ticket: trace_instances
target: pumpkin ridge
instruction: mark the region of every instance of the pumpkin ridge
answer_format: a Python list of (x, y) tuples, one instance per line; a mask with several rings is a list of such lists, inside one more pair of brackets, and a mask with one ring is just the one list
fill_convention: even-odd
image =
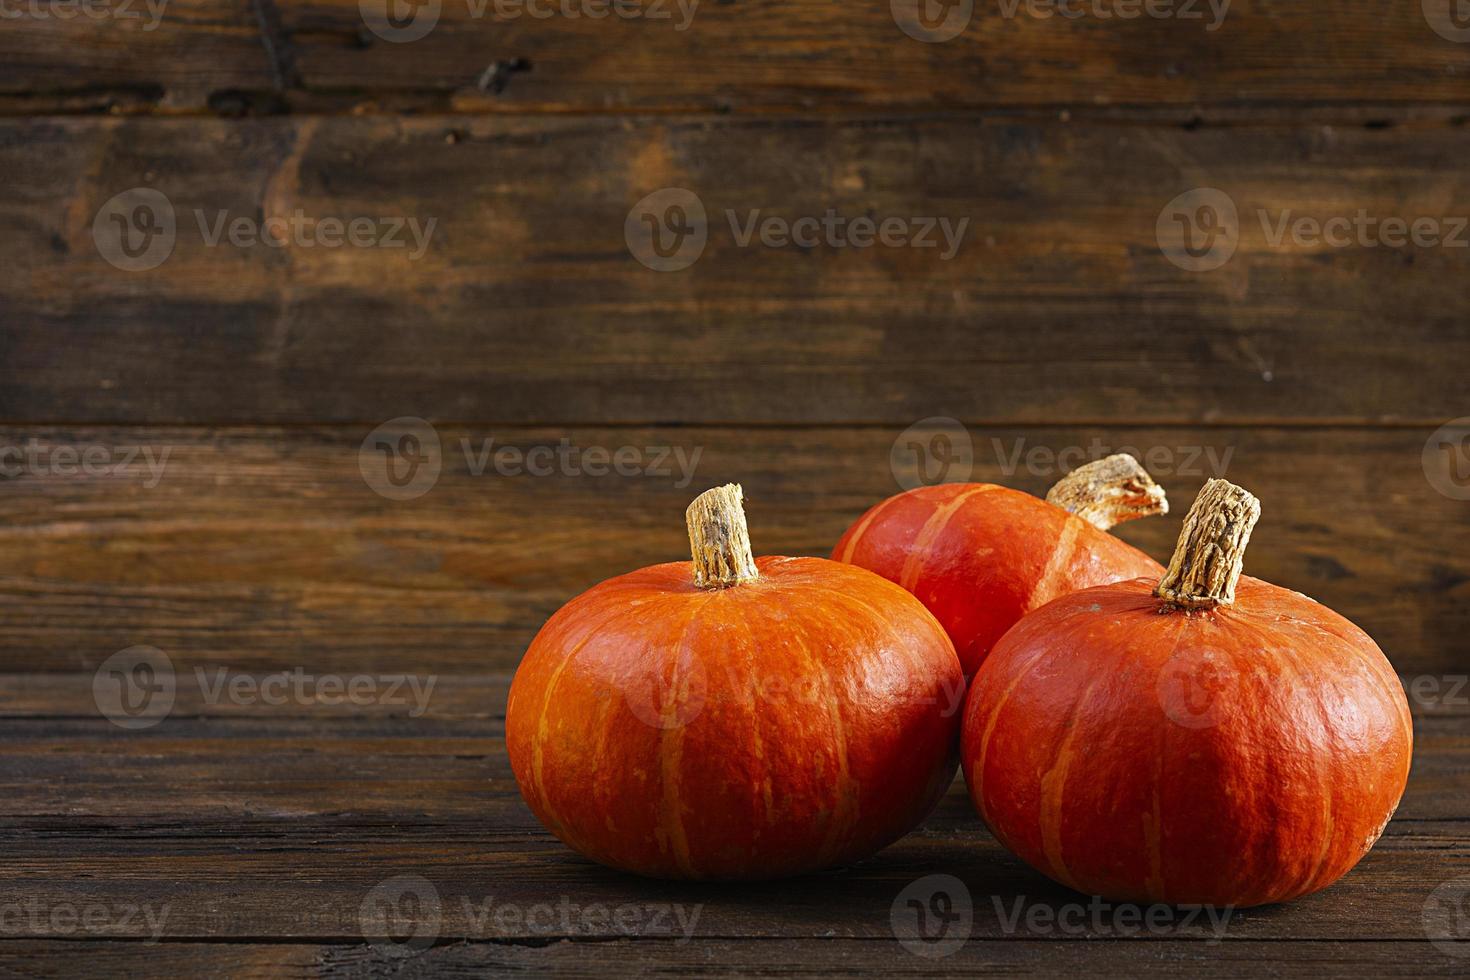
[[(683, 742), (688, 726), (681, 724), (661, 729), (658, 741), (661, 783), (661, 813), (659, 822), (668, 837), (671, 851), (682, 872), (687, 875), (697, 874), (693, 866), (681, 809), (680, 795)], [(675, 654), (670, 675), (679, 675), (681, 661), (689, 654), (689, 636), (700, 614), (718, 592), (710, 592), (704, 597), (704, 601), (695, 603), (674, 647)], [(673, 686), (673, 700), (677, 706), (681, 694), (688, 693)]]
[[(1156, 752), (1152, 793), (1153, 810), (1151, 816), (1154, 824), (1149, 825), (1150, 815), (1144, 814), (1144, 850), (1150, 857), (1150, 871), (1147, 881), (1157, 884), (1158, 894), (1167, 900), (1168, 887), (1163, 865), (1163, 840), (1162, 795), (1164, 772), (1164, 760), (1168, 758), (1170, 736), (1174, 731), (1175, 725), (1160, 726), (1159, 746)], [(1182, 642), (1189, 625), (1188, 617), (1181, 617), (1174, 639), (1167, 653), (1158, 662), (1165, 667), (1174, 656)], [(1149, 674), (1157, 679), (1157, 672), (1150, 670)]]
[[(974, 767), (975, 798), (980, 802), (982, 819), (990, 822), (985, 800), (983, 772), (992, 735), (1002, 713), (1014, 692), (1033, 668), (1050, 652), (1038, 644), (1024, 669), (1012, 670), (1010, 683), (1000, 695), (986, 710), (985, 728), (981, 732), (979, 749)], [(972, 684), (972, 695), (978, 687), (979, 675)]]
[(859, 542), (864, 536), (880, 514), (886, 511), (897, 501), (903, 498), (905, 494), (898, 494), (889, 497), (869, 508), (867, 512), (860, 517), (856, 525), (848, 532), (841, 557), (833, 555), (835, 559), (844, 563), (852, 564), (852, 556)]
[[(805, 623), (798, 619), (801, 628), (790, 630), (792, 641), (801, 651), (811, 668), (812, 676), (821, 678), (833, 731), (832, 745), (839, 769), (833, 782), (834, 792), (831, 821), (821, 852), (823, 866), (832, 863), (853, 840), (861, 820), (859, 785), (850, 772), (848, 725), (842, 713), (842, 707), (834, 695), (831, 673), (813, 652), (806, 635)], [(789, 611), (792, 599), (788, 595), (778, 597), (778, 602)]]
[(925, 554), (935, 540), (941, 536), (944, 530), (965, 503), (972, 498), (997, 488), (993, 485), (981, 483), (962, 491), (949, 501), (937, 507), (921, 528), (909, 546), (898, 584), (913, 594), (918, 578), (922, 571)]
[[(542, 704), (538, 713), (537, 736), (532, 745), (532, 760), (531, 779), (538, 797), (551, 820), (560, 826), (564, 826), (553, 805), (545, 788), (544, 769), (544, 747), (550, 733), (550, 727), (547, 711), (553, 691), (563, 674), (576, 658), (596, 636), (630, 611), (629, 607), (619, 607), (593, 624), (586, 625), (586, 631), (566, 653), (545, 681), (542, 690)], [(558, 624), (559, 629), (566, 629), (564, 625)]]
[(1058, 535), (1046, 564), (1029, 592), (1026, 603), (1026, 609), (1034, 609), (1048, 601), (1045, 597), (1050, 590), (1054, 597), (1060, 583), (1077, 551), (1077, 545), (1084, 520), (1069, 513), (1059, 529)]
[(1085, 688), (1079, 692), (1071, 707), (1067, 729), (1049, 770), (1041, 776), (1039, 783), (1040, 793), (1038, 818), (1044, 854), (1057, 880), (1076, 890), (1082, 891), (1065, 864), (1062, 839), (1063, 811), (1066, 778), (1072, 761), (1073, 743), (1080, 731), (1084, 705), (1104, 678), (1099, 674), (1090, 679)]

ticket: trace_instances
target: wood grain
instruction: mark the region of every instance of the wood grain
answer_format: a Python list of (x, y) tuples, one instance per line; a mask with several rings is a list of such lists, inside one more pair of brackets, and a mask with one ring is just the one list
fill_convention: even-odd
[[(35, 447), (38, 462), (0, 483), (7, 520), (0, 530), (0, 605), (8, 628), (0, 634), (0, 671), (88, 672), (121, 648), (150, 643), (173, 658), (177, 668), (411, 670), (468, 674), (511, 670), (539, 624), (566, 600), (604, 578), (660, 561), (688, 560), (682, 510), (698, 491), (730, 480), (744, 483), (756, 553), (825, 555), (849, 523), (915, 473), (912, 465), (889, 466), (893, 446), (932, 437), (927, 427), (906, 435), (898, 428), (438, 428), (440, 475), (429, 491), (413, 500), (388, 500), (367, 484), (362, 466), (376, 479), (386, 459), (362, 452), (367, 427), (273, 429), (8, 428), (0, 446)], [(1246, 572), (1306, 592), (1364, 626), (1404, 675), (1464, 676), (1470, 561), (1461, 546), (1470, 509), (1433, 488), (1420, 463), (1426, 433), (1409, 429), (1039, 427), (1014, 429), (974, 425), (970, 430), (973, 463), (968, 478), (1041, 492), (1085, 456), (1135, 449), (1172, 497), (1173, 514), (1124, 524), (1118, 534), (1161, 557), (1169, 553), (1183, 513), (1206, 477), (1225, 474), (1262, 498), (1264, 511), (1246, 559)], [(587, 475), (577, 455), (540, 477), (483, 456), (488, 439), (491, 451), (602, 450), (607, 473)], [(56, 464), (58, 446), (114, 461), (90, 476)], [(138, 445), (167, 460), (156, 478), (139, 463), (124, 470), (125, 449)], [(607, 462), (622, 449), (629, 475), (619, 476)], [(1454, 694), (1446, 680), (1424, 696)]]
[[(327, 107), (334, 111), (446, 108), (469, 112), (704, 111), (896, 108), (908, 110), (1131, 105), (1179, 106), (1205, 112), (1214, 107), (1380, 103), (1432, 102), (1463, 104), (1470, 51), (1435, 33), (1419, 5), (1349, 0), (1333, 5), (1330, 16), (1307, 5), (1275, 2), (1234, 3), (1219, 18), (1205, 1), (1160, 5), (1185, 16), (1108, 18), (1093, 14), (1129, 4), (1073, 4), (1077, 17), (1060, 16), (1053, 4), (975, 3), (964, 32), (944, 43), (923, 43), (902, 33), (888, 3), (837, 6), (816, 0), (747, 0), (736, 3), (662, 1), (641, 17), (533, 16), (523, 3), (439, 2), (434, 30), (413, 43), (390, 43), (368, 30), (356, 0), (276, 0), (263, 6), (234, 0), (192, 0), (168, 5), (165, 17), (148, 31), (149, 19), (24, 18), (9, 22), (0, 42), (0, 93), (23, 94), (13, 108), (256, 111)], [(583, 3), (536, 3), (536, 11), (583, 10)]]
[[(1470, 129), (1434, 128), (1415, 133), (1326, 127), (1181, 130), (942, 119), (440, 119), (54, 120), (0, 122), (0, 168), (17, 176), (0, 219), (10, 258), (0, 269), (0, 419), (16, 422), (228, 423), (366, 421), (402, 415), (512, 424), (618, 423), (894, 424), (939, 414), (1000, 424), (1078, 422), (1440, 424), (1465, 412), (1460, 365), (1470, 357), (1462, 274), (1470, 249), (1273, 246), (1256, 216), (1470, 216)], [(727, 218), (820, 216), (968, 219), (959, 251), (946, 262), (935, 248), (740, 248)], [(426, 252), (413, 262), (410, 249), (208, 246), (197, 221), (303, 217), (435, 219)], [(1218, 186), (1234, 198), (1243, 220), (1238, 252), (1222, 269), (1202, 274), (1177, 268), (1159, 250), (1155, 223), (1170, 198), (1195, 186)], [(681, 272), (653, 272), (634, 259), (624, 238), (625, 218), (643, 195), (671, 185), (701, 194), (713, 228), (701, 260)], [(115, 194), (142, 185), (168, 196), (180, 224), (172, 256), (153, 271), (125, 272), (103, 260), (92, 234), (94, 216)]]
[(1157, 943), (972, 942), (954, 956), (933, 961), (910, 954), (893, 941), (835, 942), (828, 940), (743, 940), (726, 938), (687, 945), (630, 940), (543, 944), (457, 943), (436, 947), (411, 960), (364, 945), (169, 942), (154, 947), (134, 942), (67, 942), (26, 940), (0, 942), (0, 967), (39, 977), (77, 977), (223, 975), (244, 978), (402, 976), (483, 977), (487, 975), (541, 975), (594, 980), (611, 976), (647, 976), (653, 970), (683, 977), (817, 977), (865, 975), (871, 971), (887, 976), (938, 978), (953, 976), (999, 977), (1084, 974), (1128, 980), (1139, 976), (1222, 978), (1250, 976), (1268, 965), (1272, 976), (1287, 978), (1349, 977), (1370, 971), (1375, 977), (1462, 977), (1463, 961), (1424, 943), (1380, 942), (1293, 942), (1286, 957), (1280, 944), (1246, 941), (1210, 946), (1199, 942)]
[[(984, 830), (958, 783), (920, 831), (855, 867), (786, 882), (747, 886), (654, 882), (603, 869), (570, 852), (541, 830), (519, 799), (506, 762), (500, 718), (340, 718), (323, 711), (310, 718), (166, 719), (147, 731), (121, 732), (102, 719), (0, 721), (8, 762), (0, 777), (0, 845), (7, 853), (0, 889), (39, 908), (151, 908), (155, 918), (110, 919), (91, 937), (361, 940), (361, 905), (379, 883), (407, 874), (428, 879), (442, 904), (439, 939), (550, 941), (565, 937), (617, 939), (616, 925), (582, 918), (551, 924), (489, 919), (486, 906), (631, 904), (644, 908), (673, 902), (700, 911), (687, 930), (703, 940), (725, 937), (882, 939), (891, 936), (890, 907), (906, 885), (929, 874), (952, 874), (964, 882), (973, 902), (975, 939), (1116, 939), (1124, 921), (1111, 907), (1076, 933), (1037, 935), (1008, 923), (1017, 903), (1053, 907), (1085, 900), (1039, 876), (1003, 851)], [(1260, 940), (1423, 940), (1422, 907), (1437, 885), (1470, 872), (1470, 844), (1464, 810), (1470, 747), (1465, 718), (1420, 719), (1416, 722), (1418, 757), (1403, 804), (1385, 836), (1357, 869), (1328, 890), (1287, 906), (1231, 912), (1223, 938), (1231, 943)], [(1216, 937), (1217, 924), (1180, 915), (1157, 938), (1204, 940)], [(29, 919), (7, 926), (9, 938), (69, 935), (67, 925)], [(645, 939), (674, 939), (648, 921)]]

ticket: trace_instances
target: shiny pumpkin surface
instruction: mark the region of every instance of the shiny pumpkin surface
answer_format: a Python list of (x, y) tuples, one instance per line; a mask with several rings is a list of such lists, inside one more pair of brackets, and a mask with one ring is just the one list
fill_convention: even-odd
[(534, 639), (512, 683), (507, 716), (507, 748), (523, 796), (541, 822), (566, 844), (599, 862), (650, 876), (707, 879), (766, 879), (839, 865), (867, 856), (911, 830), (932, 810), (953, 778), (963, 691), (959, 662), (941, 627), (913, 597), (872, 573), (820, 558), (757, 558), (760, 577), (729, 588), (702, 589), (693, 585), (689, 561), (652, 566), (599, 584), (558, 610)]
[(1066, 595), (1024, 618), (998, 643), (972, 682), (963, 730), (962, 761), (973, 802), (999, 840), (1035, 868), (1073, 889), (1117, 900), (1247, 906), (1286, 900), (1324, 888), (1352, 868), (1377, 840), (1403, 793), (1410, 765), (1413, 726), (1402, 686), (1377, 645), (1358, 627), (1302, 594), (1243, 577), (1235, 604), (1201, 612), (1163, 611), (1150, 579), (1115, 584)]
[(852, 525), (835, 548), (832, 558), (868, 569), (903, 587), (922, 601), (948, 631), (967, 677), (972, 676), (996, 641), (1027, 612), (1071, 591), (1141, 576), (1158, 576), (1163, 567), (1138, 549), (1051, 504), (1023, 492), (989, 484), (946, 484), (909, 490), (877, 504)]

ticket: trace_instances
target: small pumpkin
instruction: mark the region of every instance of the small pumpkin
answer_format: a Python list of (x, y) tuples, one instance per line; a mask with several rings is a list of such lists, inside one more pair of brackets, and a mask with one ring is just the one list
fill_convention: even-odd
[(1260, 510), (1253, 495), (1220, 479), (1207, 483), (1188, 515), (1170, 566), (1160, 579), (1113, 583), (1064, 596), (1023, 618), (998, 642), (972, 682), (962, 735), (963, 766), (973, 803), (1001, 843), (1036, 869), (1071, 888), (1116, 900), (1246, 906), (1283, 901), (1324, 888), (1351, 869), (1378, 839), (1403, 793), (1410, 766), (1413, 727), (1403, 689), (1384, 655), (1364, 631), (1300, 593), (1241, 575), (1244, 550)]
[(850, 527), (834, 549), (833, 559), (867, 568), (912, 592), (943, 624), (955, 646), (967, 677), (973, 675), (999, 637), (1026, 613), (1063, 594), (1089, 587), (1161, 572), (1163, 568), (1144, 552), (1105, 532), (1121, 521), (1167, 512), (1167, 496), (1132, 456), (1117, 454), (1079, 467), (1052, 488), (1045, 501), (1023, 492), (991, 484), (944, 484), (913, 489), (877, 503)]
[(916, 826), (941, 798), (954, 777), (963, 682), (957, 657), (942, 628), (917, 600), (894, 584), (860, 568), (820, 558), (751, 557), (740, 486), (724, 486), (700, 495), (686, 513), (694, 561), (655, 565), (603, 582), (567, 603), (540, 629), (516, 672), (508, 700), (506, 736), (512, 767), (525, 800), (540, 821), (568, 846), (603, 864), (650, 876), (689, 879), (759, 879), (786, 876), (847, 863), (872, 854)]

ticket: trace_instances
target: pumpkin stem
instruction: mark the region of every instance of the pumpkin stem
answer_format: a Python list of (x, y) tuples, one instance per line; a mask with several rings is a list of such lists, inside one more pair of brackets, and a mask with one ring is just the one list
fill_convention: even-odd
[(1209, 609), (1232, 604), (1235, 599), (1235, 588), (1242, 571), (1244, 553), (1252, 531), (1260, 515), (1260, 502), (1253, 494), (1225, 480), (1212, 479), (1205, 484), (1186, 517), (1171, 561), (1154, 592), (1173, 606), (1187, 609)]
[(1159, 487), (1133, 456), (1119, 453), (1082, 465), (1061, 479), (1047, 494), (1046, 501), (1086, 520), (1105, 532), (1121, 522), (1168, 512), (1168, 502), (1163, 488)]
[(722, 588), (757, 579), (758, 573), (749, 542), (747, 523), (742, 503), (743, 491), (739, 484), (728, 484), (704, 492), (694, 499), (686, 511), (686, 518), (693, 562), (695, 584), (703, 588)]

